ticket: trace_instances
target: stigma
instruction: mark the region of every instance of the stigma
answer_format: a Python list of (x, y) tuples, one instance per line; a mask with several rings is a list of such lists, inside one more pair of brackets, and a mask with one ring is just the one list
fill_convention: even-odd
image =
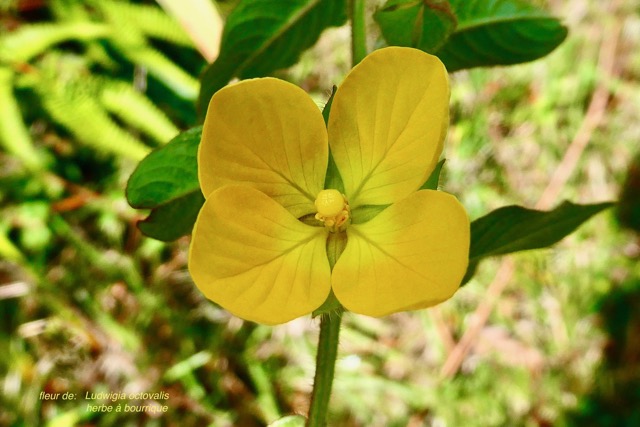
[(315, 201), (315, 206), (317, 211), (315, 218), (320, 221), (332, 232), (344, 231), (350, 219), (350, 208), (345, 195), (341, 194), (338, 190), (332, 189), (321, 190)]

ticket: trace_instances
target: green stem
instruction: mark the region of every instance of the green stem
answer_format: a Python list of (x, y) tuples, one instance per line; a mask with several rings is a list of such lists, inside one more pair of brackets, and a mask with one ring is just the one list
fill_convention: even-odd
[(322, 427), (326, 426), (326, 419), (334, 374), (338, 346), (340, 327), (343, 311), (339, 310), (334, 312), (322, 315), (321, 319), (320, 330), (316, 363), (316, 370), (307, 427)]
[(353, 66), (359, 63), (368, 53), (366, 41), (365, 5), (366, 0), (351, 0), (350, 5), (350, 9), (352, 33), (352, 56)]
[[(321, 321), (313, 389), (307, 423), (307, 427), (325, 427), (335, 368), (342, 315), (342, 308), (321, 315)], [(353, 67), (357, 64), (367, 55), (365, 13), (365, 0), (350, 0), (350, 9), (352, 32), (352, 55)], [(327, 243), (329, 258), (332, 271), (337, 259), (344, 249), (344, 244), (340, 245), (343, 232), (330, 235)]]

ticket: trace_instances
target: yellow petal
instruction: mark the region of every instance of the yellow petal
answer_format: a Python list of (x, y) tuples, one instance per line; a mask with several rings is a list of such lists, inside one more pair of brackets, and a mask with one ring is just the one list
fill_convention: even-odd
[(200, 212), (193, 231), (189, 257), (189, 270), (195, 283), (205, 296), (241, 318), (265, 324), (283, 323), (313, 311), (325, 301), (330, 291), (330, 269), (326, 253), (326, 231), (322, 228), (305, 225), (292, 216), (286, 209), (260, 191), (244, 186), (225, 186), (210, 194)]
[(464, 209), (454, 196), (438, 191), (422, 190), (391, 206), (368, 222), (351, 226), (347, 230), (348, 238), (346, 248), (335, 265), (332, 278), (333, 291), (340, 302), (348, 309), (357, 313), (373, 316), (381, 316), (400, 311), (429, 307), (450, 298), (458, 288), (467, 268), (470, 239), (470, 224)]
[(323, 189), (328, 159), (327, 133), (320, 110), (304, 91), (291, 83), (272, 78), (263, 78), (244, 81), (221, 89), (211, 99), (204, 125), (202, 138), (198, 153), (199, 179), (203, 194), (207, 197), (214, 190), (228, 184), (241, 184), (250, 186), (263, 192), (285, 207), (296, 217), (315, 212), (313, 203), (318, 192)]
[(332, 105), (328, 124), (329, 142), (336, 164), (344, 181), (345, 193), (352, 207), (370, 204), (390, 204), (402, 199), (419, 188), (430, 175), (441, 153), (448, 123), (449, 86), (447, 71), (438, 58), (415, 49), (398, 47), (390, 47), (375, 51), (354, 68), (337, 91)]

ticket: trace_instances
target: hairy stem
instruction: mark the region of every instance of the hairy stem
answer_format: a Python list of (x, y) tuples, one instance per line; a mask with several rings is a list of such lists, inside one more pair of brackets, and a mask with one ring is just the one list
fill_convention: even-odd
[(316, 370), (307, 427), (325, 427), (334, 374), (339, 338), (340, 328), (342, 317), (342, 310), (322, 315), (321, 320), (320, 331), (316, 361)]

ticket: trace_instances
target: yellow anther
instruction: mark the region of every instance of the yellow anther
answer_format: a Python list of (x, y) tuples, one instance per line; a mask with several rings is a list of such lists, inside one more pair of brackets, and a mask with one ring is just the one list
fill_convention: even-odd
[(334, 232), (344, 230), (349, 219), (350, 215), (350, 208), (345, 196), (335, 189), (321, 190), (316, 199), (315, 204), (317, 211), (315, 218), (323, 222), (325, 226)]
[(337, 215), (343, 210), (345, 203), (345, 198), (340, 192), (334, 189), (321, 190), (316, 199), (315, 204), (318, 213), (325, 217), (332, 217)]

